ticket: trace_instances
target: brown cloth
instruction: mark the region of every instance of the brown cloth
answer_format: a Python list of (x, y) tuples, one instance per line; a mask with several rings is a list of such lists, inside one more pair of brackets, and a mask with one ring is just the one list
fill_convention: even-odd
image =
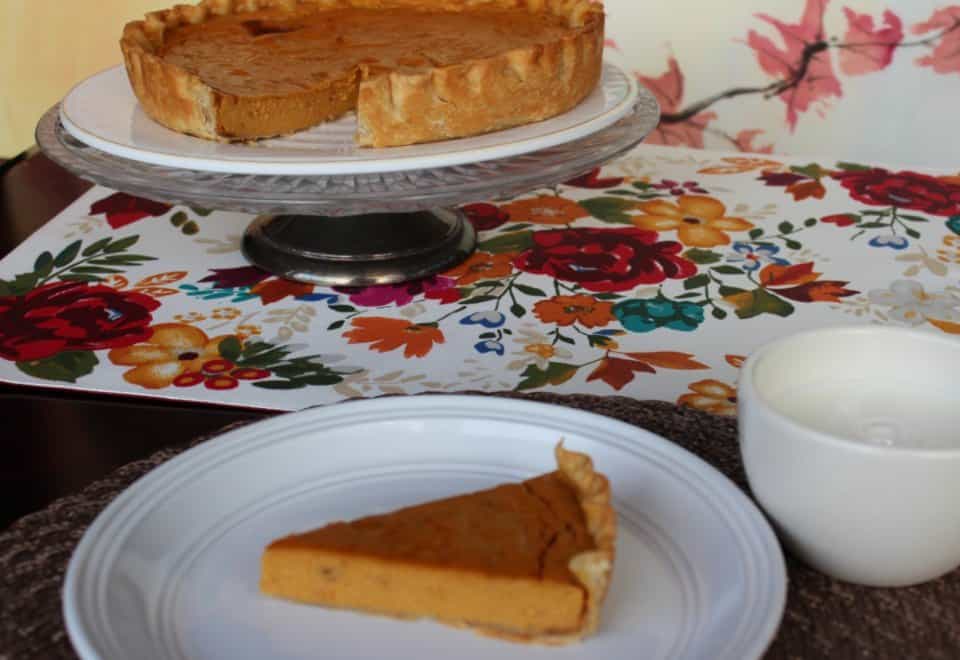
[[(787, 556), (789, 579), (788, 602), (779, 631), (765, 658), (916, 658), (947, 659), (960, 658), (960, 571), (921, 586), (898, 589), (872, 589), (838, 582), (816, 573)], [(199, 438), (187, 445), (163, 450), (144, 460), (128, 464), (75, 495), (58, 500), (45, 509), (21, 519), (0, 535), (0, 660), (76, 658), (64, 628), (60, 593), (66, 565), (72, 552), (87, 526), (114, 497), (146, 472), (205, 438)], [(664, 403), (636, 401), (625, 397), (541, 394), (507, 395), (555, 403), (613, 417), (660, 434), (709, 462), (746, 490), (746, 483), (738, 451), (735, 421)]]

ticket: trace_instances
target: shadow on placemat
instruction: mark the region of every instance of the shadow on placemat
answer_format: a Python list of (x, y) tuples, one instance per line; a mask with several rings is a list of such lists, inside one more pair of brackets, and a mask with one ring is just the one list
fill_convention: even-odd
[[(838, 582), (814, 572), (788, 557), (790, 583), (787, 608), (778, 634), (765, 658), (916, 658), (951, 659), (960, 657), (960, 571), (918, 587), (898, 589), (870, 589)], [(147, 459), (124, 466), (75, 495), (58, 500), (45, 509), (20, 519), (0, 536), (0, 660), (76, 658), (65, 632), (61, 611), (60, 591), (66, 564), (89, 523), (117, 495), (146, 472), (187, 449), (206, 440), (208, 436), (157, 453)], [(560, 404), (612, 417), (662, 435), (711, 463), (743, 489), (747, 488), (737, 446), (735, 421), (662, 402), (644, 402), (621, 397), (511, 393), (499, 395)]]

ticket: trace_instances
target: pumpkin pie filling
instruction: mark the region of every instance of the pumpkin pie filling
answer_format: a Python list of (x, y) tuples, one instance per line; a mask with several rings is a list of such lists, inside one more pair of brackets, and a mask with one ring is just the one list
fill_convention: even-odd
[(561, 17), (521, 10), (485, 9), (463, 12), (431, 12), (400, 8), (377, 10), (345, 7), (318, 12), (265, 10), (238, 15), (219, 16), (200, 24), (180, 26), (169, 33), (160, 54), (167, 61), (197, 75), (213, 88), (231, 94), (250, 96), (295, 93), (316, 85), (356, 75), (359, 69), (405, 70), (457, 64), (472, 58), (485, 58), (518, 48), (549, 42), (559, 38), (567, 28)]
[(613, 557), (614, 522), (606, 480), (592, 472), (582, 455), (558, 449), (566, 463), (589, 467), (572, 480), (561, 461), (561, 469), (527, 481), (404, 508), (394, 512), (331, 525), (273, 541), (263, 555), (261, 590), (267, 594), (302, 602), (408, 618), (427, 617), (513, 640), (563, 643), (579, 639), (595, 629), (599, 604), (603, 599)]
[(369, 146), (390, 146), (480, 133), (553, 116), (577, 104), (597, 85), (602, 49), (602, 11), (584, 0), (488, 0), (479, 3), (456, 0), (289, 0), (205, 1), (196, 6), (183, 6), (149, 15), (146, 20), (128, 24), (121, 43), (133, 89), (148, 115), (172, 129), (211, 139), (253, 139), (291, 133), (338, 117), (351, 110), (358, 111), (358, 144)]

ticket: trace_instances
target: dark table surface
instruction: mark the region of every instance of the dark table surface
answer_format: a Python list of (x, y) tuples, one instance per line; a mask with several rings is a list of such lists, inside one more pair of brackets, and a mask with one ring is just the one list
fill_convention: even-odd
[[(148, 456), (160, 448), (180, 444), (239, 420), (261, 417), (269, 413), (118, 397), (81, 394), (0, 384), (0, 441), (4, 457), (0, 462), (0, 531), (11, 522), (102, 477), (121, 465)], [(33, 150), (0, 165), (0, 260), (91, 186)]]

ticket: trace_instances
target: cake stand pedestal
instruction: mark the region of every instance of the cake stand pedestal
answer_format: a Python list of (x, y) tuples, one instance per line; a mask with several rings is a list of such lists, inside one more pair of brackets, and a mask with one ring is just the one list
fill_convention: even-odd
[(250, 262), (264, 269), (289, 279), (320, 284), (362, 285), (391, 283), (420, 278), (452, 267), (466, 258), (476, 247), (476, 233), (461, 211), (453, 209), (437, 209), (432, 211), (370, 213), (337, 218), (307, 215), (261, 215), (249, 225), (243, 238), (243, 253)]

